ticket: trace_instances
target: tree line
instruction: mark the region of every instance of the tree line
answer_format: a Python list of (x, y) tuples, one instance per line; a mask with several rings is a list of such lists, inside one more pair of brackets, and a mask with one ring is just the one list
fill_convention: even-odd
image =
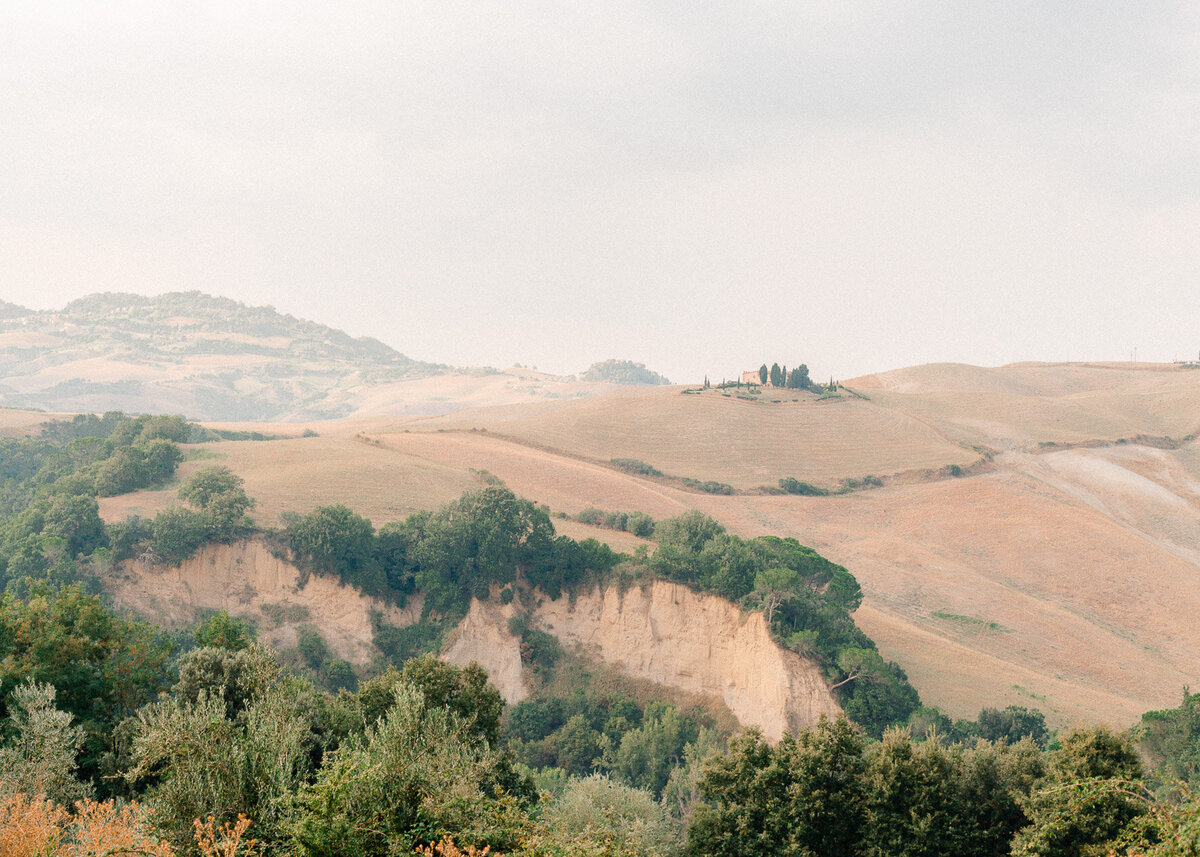
[[(68, 853), (88, 842), (158, 854), (385, 855), (425, 851), (448, 856), (490, 846), (494, 853), (529, 855), (888, 855), (1191, 855), (1200, 843), (1200, 809), (1195, 798), (1199, 695), (1186, 694), (1179, 708), (1146, 713), (1139, 728), (1124, 734), (1089, 726), (1052, 736), (1021, 731), (1032, 722), (1019, 711), (979, 718), (993, 738), (958, 735), (931, 718), (872, 737), (843, 717), (768, 742), (753, 728), (730, 739), (676, 708), (602, 695), (506, 707), (479, 667), (454, 667), (426, 655), (383, 670), (352, 691), (325, 692), (257, 643), (253, 628), (222, 613), (176, 635), (114, 615), (77, 585), (54, 591), (44, 585), (25, 600), (7, 592), (0, 600), (0, 684), (4, 733), (0, 748), (0, 842), (48, 843), (45, 853)], [(565, 718), (570, 725), (547, 758), (531, 757), (546, 723)], [(588, 759), (588, 728), (609, 736), (607, 753)]]
[(765, 363), (760, 366), (758, 373), (759, 380), (762, 385), (769, 384), (774, 387), (807, 390), (816, 388), (809, 375), (809, 369), (805, 363), (795, 367), (789, 372), (786, 366), (782, 366), (778, 363), (773, 363), (769, 368)]

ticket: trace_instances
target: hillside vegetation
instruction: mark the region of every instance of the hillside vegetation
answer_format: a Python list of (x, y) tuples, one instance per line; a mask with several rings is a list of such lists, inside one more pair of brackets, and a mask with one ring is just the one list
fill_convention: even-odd
[(594, 363), (581, 376), (584, 381), (605, 381), (625, 385), (667, 385), (671, 382), (663, 376), (649, 369), (643, 364), (625, 360), (610, 359), (605, 361)]
[[(1023, 707), (984, 708), (973, 721), (922, 707), (899, 666), (886, 660), (850, 618), (863, 593), (851, 573), (789, 537), (742, 538), (698, 510), (650, 523), (657, 549), (621, 556), (599, 542), (556, 535), (549, 512), (481, 473), (485, 488), (380, 528), (343, 505), (283, 516), (284, 530), (264, 533), (248, 515), (256, 503), (230, 468), (206, 463), (172, 486), (178, 502), (153, 517), (105, 525), (95, 498), (173, 480), (187, 440), (191, 454), (223, 446), (219, 433), (177, 418), (108, 414), (48, 423), (37, 436), (3, 439), (0, 537), (0, 852), (288, 855), (500, 854), (629, 857), (676, 855), (1112, 854), (1182, 857), (1200, 845), (1197, 699), (1185, 692), (1181, 705), (1144, 713), (1139, 731), (1121, 734), (1100, 725), (1049, 734), (1043, 715)], [(693, 650), (754, 645), (732, 628), (706, 641), (736, 601), (763, 618), (746, 622), (821, 667), (847, 715), (765, 737), (753, 728), (736, 735), (721, 713), (588, 661), (581, 645), (609, 628), (626, 637), (666, 619), (667, 602), (687, 601), (685, 588), (717, 595), (689, 608)], [(168, 632), (110, 611), (95, 594), (137, 564), (153, 576), (185, 563), (207, 545), (238, 545), (253, 533), (274, 546), (275, 595), (310, 589), (299, 603), (255, 604), (259, 618), (297, 622), (295, 645), (273, 652), (259, 644), (255, 627), (224, 611)], [(493, 600), (507, 608), (503, 629), (531, 676), (533, 692), (509, 709), (479, 665), (452, 666), (420, 652), (438, 649), (445, 632)], [(370, 620), (382, 656), (356, 668), (327, 642), (311, 611), (320, 601), (363, 604), (362, 592), (378, 596)], [(236, 610), (252, 602), (255, 569), (242, 567)], [(189, 572), (229, 588), (214, 556)], [(645, 530), (646, 517), (610, 514), (605, 527)], [(284, 580), (284, 554), (300, 566), (299, 579)], [(597, 585), (608, 587), (602, 608), (586, 602)], [(661, 640), (657, 675), (675, 640)], [(637, 608), (648, 591), (659, 607)]]

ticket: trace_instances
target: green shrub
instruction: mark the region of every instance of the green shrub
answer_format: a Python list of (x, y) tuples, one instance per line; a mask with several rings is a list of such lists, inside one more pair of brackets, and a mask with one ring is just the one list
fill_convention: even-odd
[(713, 480), (703, 481), (692, 478), (685, 477), (680, 480), (685, 487), (711, 494), (726, 495), (732, 495), (734, 492), (733, 486)]
[(591, 526), (601, 527), (605, 525), (606, 517), (605, 513), (601, 510), (595, 507), (588, 507), (580, 511), (576, 516), (576, 520), (581, 523)]
[(784, 477), (779, 480), (779, 487), (789, 494), (809, 496), (825, 496), (829, 494), (828, 489), (822, 488), (803, 481), (798, 480), (792, 477)]
[(630, 458), (613, 458), (609, 461), (614, 467), (625, 472), (632, 474), (658, 477), (663, 475), (663, 473), (651, 465), (641, 460)]
[(410, 659), (429, 652), (436, 652), (440, 647), (444, 629), (435, 623), (421, 622), (409, 626), (399, 627), (381, 624), (374, 635), (374, 643), (384, 655), (387, 661), (397, 666), (401, 666)]
[(297, 649), (304, 661), (311, 669), (317, 670), (332, 656), (325, 641), (317, 629), (310, 627), (301, 628), (298, 637)]
[(208, 525), (202, 513), (179, 507), (164, 510), (158, 513), (153, 520), (151, 546), (158, 556), (169, 563), (177, 565), (193, 556), (208, 539), (209, 533)]

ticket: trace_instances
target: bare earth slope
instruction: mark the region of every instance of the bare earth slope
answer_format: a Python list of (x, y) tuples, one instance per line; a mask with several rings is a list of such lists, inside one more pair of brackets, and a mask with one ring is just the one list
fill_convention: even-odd
[[(690, 694), (716, 699), (725, 705), (741, 725), (756, 726), (771, 740), (778, 740), (785, 730), (815, 725), (821, 716), (833, 717), (840, 711), (816, 665), (778, 646), (772, 639), (761, 614), (747, 614), (723, 599), (699, 594), (677, 584), (661, 582), (621, 592), (615, 586), (570, 598), (540, 601), (532, 613), (533, 624), (590, 657), (617, 667), (626, 675)], [(474, 661), (484, 666), (507, 700), (513, 702), (526, 697), (518, 639), (508, 631), (507, 622), (520, 606), (515, 602), (505, 606), (495, 601), (476, 602), (443, 653), (450, 662), (464, 664)]]
[(295, 647), (299, 628), (307, 624), (318, 627), (333, 653), (356, 664), (368, 663), (375, 653), (371, 613), (376, 610), (394, 625), (412, 624), (420, 614), (420, 600), (415, 600), (404, 610), (364, 595), (332, 578), (311, 575), (302, 586), (299, 570), (272, 554), (261, 541), (254, 540), (230, 545), (211, 545), (177, 567), (131, 561), (116, 569), (108, 588), (116, 607), (133, 610), (170, 626), (180, 626), (195, 622), (199, 610), (226, 610), (232, 615), (253, 619), (264, 640), (278, 649)]
[[(723, 599), (697, 594), (679, 585), (659, 582), (644, 589), (594, 591), (574, 599), (541, 600), (533, 612), (533, 622), (568, 645), (631, 676), (725, 704), (741, 724), (757, 726), (774, 741), (787, 729), (808, 726), (839, 711), (816, 665), (774, 644), (760, 614), (749, 615)], [(209, 546), (177, 568), (132, 560), (116, 570), (108, 585), (115, 604), (176, 627), (196, 621), (198, 611), (222, 609), (253, 620), (268, 643), (280, 649), (295, 647), (300, 627), (315, 626), (337, 656), (362, 665), (374, 657), (372, 612), (378, 612), (390, 623), (401, 627), (416, 622), (421, 610), (420, 598), (412, 599), (405, 609), (369, 597), (330, 578), (315, 575), (302, 582), (297, 568), (273, 555), (260, 540)], [(474, 602), (442, 654), (454, 664), (481, 663), (508, 702), (520, 701), (526, 694), (519, 640), (508, 631), (508, 620), (520, 604), (503, 605), (496, 599)]]
[[(866, 600), (856, 617), (886, 655), (902, 663), (925, 700), (959, 716), (976, 714), (982, 705), (1036, 704), (1055, 722), (1104, 720), (1124, 726), (1145, 710), (1176, 703), (1180, 687), (1200, 676), (1200, 444), (1200, 372), (1175, 366), (1031, 364), (991, 369), (953, 365), (919, 367), (848, 381), (861, 396), (820, 401), (809, 395), (747, 401), (715, 391), (686, 395), (678, 388), (614, 392), (588, 399), (461, 410), (444, 417), (383, 417), (317, 425), (321, 438), (208, 446), (203, 452), (243, 473), (267, 523), (285, 507), (303, 511), (320, 502), (345, 502), (379, 523), (445, 502), (489, 472), (523, 495), (569, 514), (591, 505), (611, 510), (642, 510), (659, 519), (698, 507), (742, 535), (792, 535), (850, 569), (863, 585)], [(787, 476), (833, 487), (869, 473), (882, 477), (885, 487), (826, 497), (770, 496), (753, 489)], [(678, 481), (632, 476), (611, 466), (611, 458), (637, 458), (671, 475), (726, 482), (739, 492), (720, 497), (685, 489)], [(102, 512), (115, 518), (130, 506), (152, 511), (171, 499), (164, 492), (107, 500)], [(598, 538), (625, 539), (608, 531), (591, 530)], [(950, 464), (964, 468), (962, 478), (952, 478)], [(572, 536), (590, 531), (573, 524)]]

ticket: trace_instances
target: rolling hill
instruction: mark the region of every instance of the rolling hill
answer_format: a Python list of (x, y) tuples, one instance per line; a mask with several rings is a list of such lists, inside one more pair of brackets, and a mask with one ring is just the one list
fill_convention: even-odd
[[(937, 363), (856, 378), (838, 396), (800, 391), (642, 387), (560, 378), (529, 370), (458, 370), (414, 361), (382, 345), (260, 308), (191, 293), (152, 297), (96, 295), (49, 314), (0, 305), (0, 429), (20, 436), (47, 415), (23, 409), (164, 411), (225, 420), (218, 427), (252, 429), (278, 438), (193, 447), (180, 478), (208, 463), (225, 463), (244, 477), (261, 521), (328, 503), (345, 503), (380, 524), (446, 503), (494, 476), (563, 517), (593, 507), (667, 517), (698, 508), (740, 535), (792, 535), (855, 573), (866, 595), (856, 618), (887, 656), (902, 664), (927, 703), (970, 717), (983, 705), (1034, 704), (1058, 724), (1079, 720), (1127, 724), (1144, 710), (1171, 705), (1200, 672), (1200, 372), (1180, 364), (1020, 364), (996, 368)], [(153, 513), (175, 501), (169, 489), (103, 499), (100, 511), (110, 520)], [(595, 536), (625, 551), (647, 543), (630, 535), (558, 518), (555, 524), (573, 537)], [(829, 490), (828, 496), (786, 496), (775, 486), (786, 476)], [(649, 475), (630, 472), (613, 461), (639, 461)]]
[[(682, 388), (619, 389), (585, 399), (463, 409), (444, 416), (364, 417), (316, 425), (320, 436), (208, 446), (183, 474), (215, 457), (244, 476), (262, 520), (332, 502), (347, 503), (379, 524), (446, 502), (491, 474), (557, 513), (572, 515), (589, 506), (667, 517), (697, 507), (741, 535), (790, 534), (853, 571), (866, 594), (856, 618), (887, 655), (902, 664), (925, 700), (959, 716), (974, 715), (984, 704), (1039, 706), (1054, 723), (1103, 720), (1123, 726), (1145, 710), (1172, 704), (1200, 672), (1200, 442), (1200, 372), (1164, 365), (1063, 365), (1001, 367), (927, 366), (850, 380), (853, 395), (824, 399), (801, 393), (777, 401)], [(835, 488), (867, 474), (877, 475), (883, 486), (814, 497), (782, 495), (766, 490), (784, 475)], [(153, 511), (171, 502), (170, 490), (105, 500), (102, 511), (108, 518)], [(571, 536), (593, 535), (630, 550), (634, 537), (560, 520)], [(734, 487), (727, 497), (690, 489), (672, 476), (717, 480)], [(638, 458), (664, 473), (663, 477), (630, 475), (611, 463), (614, 458)]]
[(342, 331), (280, 313), (270, 307), (251, 307), (232, 300), (187, 291), (153, 297), (109, 292), (82, 298), (57, 311), (39, 312), (0, 302), (0, 406), (64, 412), (123, 410), (128, 412), (181, 413), (193, 419), (280, 421), (324, 420), (364, 413), (441, 413), (462, 406), (587, 395), (614, 386), (608, 382), (573, 381), (525, 369), (456, 368), (413, 360), (374, 339), (352, 337)]

